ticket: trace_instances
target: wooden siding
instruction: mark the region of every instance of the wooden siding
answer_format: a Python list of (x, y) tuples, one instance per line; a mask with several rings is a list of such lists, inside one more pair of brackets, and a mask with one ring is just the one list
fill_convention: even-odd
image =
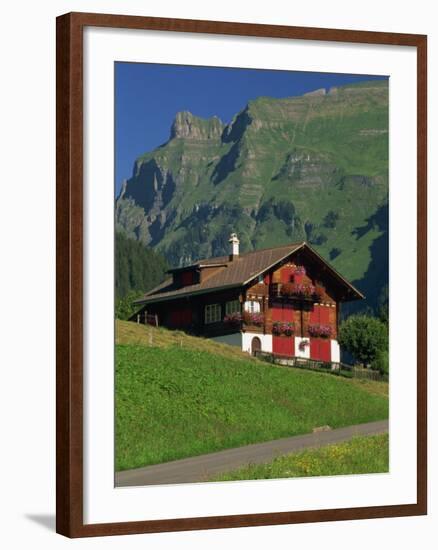
[[(293, 260), (287, 259), (280, 265), (254, 280), (245, 287), (234, 289), (210, 292), (200, 295), (194, 295), (150, 304), (144, 308), (148, 314), (157, 315), (159, 324), (171, 328), (178, 328), (198, 335), (209, 336), (225, 335), (239, 330), (260, 333), (272, 333), (273, 322), (294, 322), (294, 336), (309, 337), (308, 324), (318, 324), (329, 325), (332, 329), (332, 338), (337, 338), (339, 315), (339, 307), (336, 290), (330, 284), (324, 271), (309, 263), (305, 254), (296, 253), (292, 255)], [(231, 325), (223, 322), (226, 301), (239, 300), (242, 305), (247, 300), (254, 300), (260, 302), (260, 312), (264, 317), (264, 323), (260, 325), (243, 324)], [(287, 283), (320, 285), (326, 289), (316, 302), (312, 299), (281, 296), (281, 285)], [(204, 319), (205, 305), (216, 303), (221, 305), (221, 322), (205, 324)], [(313, 346), (315, 355), (327, 357), (326, 343), (313, 342)], [(217, 267), (201, 269), (201, 277), (207, 278), (223, 268)], [(306, 273), (296, 275), (295, 266), (304, 266)], [(189, 272), (184, 272), (184, 282), (189, 281)], [(199, 273), (193, 272), (193, 277), (198, 277)], [(277, 345), (286, 346), (283, 342)], [(324, 340), (320, 338), (312, 340)]]

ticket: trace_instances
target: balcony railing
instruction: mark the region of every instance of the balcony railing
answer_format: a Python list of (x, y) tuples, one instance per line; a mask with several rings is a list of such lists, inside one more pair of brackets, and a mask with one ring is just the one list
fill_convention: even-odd
[(272, 298), (291, 299), (303, 301), (308, 301), (312, 302), (319, 301), (324, 297), (324, 290), (321, 286), (312, 284), (302, 283), (297, 284), (293, 283), (270, 283), (270, 295)]

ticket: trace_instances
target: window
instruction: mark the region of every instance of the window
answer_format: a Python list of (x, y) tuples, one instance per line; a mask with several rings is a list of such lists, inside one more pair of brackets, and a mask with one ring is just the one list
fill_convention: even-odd
[(185, 286), (190, 285), (194, 283), (194, 272), (192, 271), (186, 271), (181, 273), (181, 282), (182, 286)]
[(255, 313), (259, 313), (260, 311), (260, 303), (257, 301), (246, 301), (244, 305), (244, 309), (246, 312)]
[(226, 302), (226, 307), (225, 311), (226, 315), (230, 315), (234, 313), (240, 313), (241, 309), (239, 300), (232, 300), (234, 301), (230, 301)]
[(221, 321), (221, 305), (219, 304), (210, 304), (205, 307), (205, 323), (208, 324), (217, 322)]

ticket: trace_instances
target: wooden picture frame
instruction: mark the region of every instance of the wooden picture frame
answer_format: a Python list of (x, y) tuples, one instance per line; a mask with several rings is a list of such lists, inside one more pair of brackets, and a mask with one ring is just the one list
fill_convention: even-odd
[[(427, 38), (421, 35), (267, 25), (82, 13), (70, 13), (57, 18), (57, 335), (57, 458), (57, 495), (56, 526), (57, 532), (69, 537), (78, 537), (268, 525), (422, 515), (427, 514), (427, 383), (426, 360), (427, 355), (426, 310), (427, 257), (426, 188), (427, 166), (426, 162)], [(202, 33), (320, 41), (405, 46), (416, 48), (417, 70), (417, 257), (418, 267), (417, 312), (417, 501), (413, 504), (318, 510), (185, 518), (92, 524), (83, 524), (83, 441), (84, 425), (83, 402), (83, 243), (83, 178), (84, 174), (83, 153), (83, 31), (86, 26), (191, 33)]]

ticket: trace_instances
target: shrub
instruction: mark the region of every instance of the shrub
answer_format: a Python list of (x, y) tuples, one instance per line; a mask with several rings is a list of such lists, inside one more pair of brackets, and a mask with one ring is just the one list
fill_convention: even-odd
[(135, 300), (140, 298), (145, 294), (138, 291), (130, 291), (122, 298), (116, 299), (115, 308), (115, 318), (123, 320), (128, 320), (135, 312), (139, 310), (139, 306), (134, 304)]
[(377, 353), (376, 357), (371, 365), (371, 369), (378, 371), (383, 375), (389, 375), (389, 355), (388, 350), (382, 350)]
[(339, 344), (348, 351), (361, 363), (367, 365), (372, 365), (380, 352), (388, 351), (388, 333), (387, 326), (377, 318), (371, 316), (358, 314), (351, 316), (341, 323), (339, 329)]

